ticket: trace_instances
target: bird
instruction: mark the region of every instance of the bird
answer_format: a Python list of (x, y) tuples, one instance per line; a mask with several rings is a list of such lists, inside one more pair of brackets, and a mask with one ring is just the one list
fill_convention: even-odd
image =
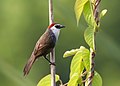
[(31, 55), (26, 64), (23, 71), (24, 72), (24, 76), (28, 75), (28, 74), (30, 71), (33, 64), (36, 60), (37, 58), (38, 60), (38, 58), (43, 56), (48, 62), (49, 60), (49, 63), (54, 65), (54, 63), (50, 62), (50, 60), (45, 56), (48, 54), (53, 50), (55, 46), (59, 36), (61, 28), (65, 28), (65, 26), (58, 23), (53, 23), (51, 24), (50, 24), (44, 33), (39, 39), (36, 44)]

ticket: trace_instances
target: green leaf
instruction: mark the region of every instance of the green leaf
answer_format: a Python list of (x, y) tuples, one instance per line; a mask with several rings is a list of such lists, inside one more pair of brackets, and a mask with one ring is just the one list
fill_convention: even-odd
[(82, 60), (83, 59), (85, 55), (84, 55), (86, 51), (85, 52), (86, 48), (82, 46), (81, 46), (79, 50), (75, 55), (72, 60), (70, 70), (70, 79), (71, 77), (74, 73), (78, 73), (80, 76), (82, 72), (84, 67)]
[(100, 19), (105, 16), (106, 12), (107, 14), (107, 9), (105, 9), (101, 11), (100, 15)]
[(78, 78), (81, 76), (77, 73), (74, 73), (70, 79), (67, 86), (78, 86), (78, 82), (77, 84)]
[(95, 27), (90, 26), (85, 30), (84, 35), (84, 37), (86, 42), (90, 47), (91, 48), (95, 51), (95, 47), (94, 38), (94, 29), (93, 28)]
[(64, 58), (67, 57), (75, 55), (79, 50), (80, 49), (71, 49), (73, 50), (67, 51), (65, 52), (63, 56)]
[[(48, 75), (41, 79), (37, 85), (38, 86), (51, 86), (51, 74)], [(56, 82), (60, 80), (60, 79), (59, 75), (55, 75), (56, 81)]]
[(85, 49), (83, 53), (83, 62), (84, 66), (88, 72), (90, 69), (90, 51), (87, 49)]
[(97, 25), (95, 21), (92, 8), (92, 3), (91, 5), (90, 1), (89, 1), (85, 4), (83, 12), (85, 19), (88, 24), (88, 26), (98, 27), (97, 26)]
[(93, 79), (92, 86), (102, 86), (102, 79), (100, 75), (95, 71), (94, 78)]
[[(92, 82), (92, 86), (102, 86), (102, 79), (100, 75), (95, 71), (95, 72)], [(89, 82), (88, 84), (88, 80), (85, 82), (85, 86), (88, 86)], [(88, 78), (88, 76), (86, 77)]]
[(83, 69), (82, 56), (81, 50), (80, 52), (79, 50), (73, 58), (71, 64), (70, 71), (71, 69), (70, 75), (70, 79), (74, 73), (78, 73), (80, 75), (82, 73)]
[(80, 18), (83, 11), (83, 10), (85, 3), (89, 0), (76, 0), (74, 11), (75, 9), (75, 11), (77, 22), (77, 26), (79, 22), (79, 20)]
[(86, 56), (90, 55), (89, 54), (89, 50), (82, 46), (81, 46), (79, 50), (75, 55), (72, 60), (70, 70), (70, 79), (68, 83), (68, 86), (77, 86), (77, 84), (78, 84), (82, 81), (78, 78), (80, 78), (80, 76), (82, 73), (84, 69), (83, 60), (83, 58), (88, 58)]

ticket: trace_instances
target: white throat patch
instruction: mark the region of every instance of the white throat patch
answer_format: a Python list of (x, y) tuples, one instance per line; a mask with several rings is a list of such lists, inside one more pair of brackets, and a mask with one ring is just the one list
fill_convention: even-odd
[(55, 35), (56, 39), (58, 40), (59, 35), (60, 33), (60, 29), (57, 29), (53, 26), (51, 29)]

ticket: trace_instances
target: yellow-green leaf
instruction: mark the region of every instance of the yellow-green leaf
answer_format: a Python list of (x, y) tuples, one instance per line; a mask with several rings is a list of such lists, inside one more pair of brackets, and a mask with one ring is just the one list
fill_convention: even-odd
[(85, 4), (83, 12), (84, 14), (85, 19), (88, 24), (88, 26), (98, 27), (97, 26), (97, 25), (95, 21), (92, 8), (92, 3), (91, 5), (90, 1), (89, 1)]
[[(86, 57), (87, 59), (89, 55), (89, 50), (87, 49), (83, 46), (81, 46), (79, 50), (75, 55), (72, 60), (70, 70), (70, 79), (71, 77), (74, 73), (78, 73), (80, 75), (82, 72), (84, 67), (82, 59), (83, 61)], [(83, 58), (84, 58), (84, 59), (83, 60)]]
[[(100, 75), (95, 71), (95, 72), (92, 82), (92, 86), (102, 86), (102, 79)], [(88, 86), (89, 82), (88, 84), (88, 80), (85, 82), (85, 86)], [(88, 78), (88, 76), (86, 77)]]
[(81, 16), (85, 3), (89, 0), (76, 0), (75, 5), (75, 10), (74, 8), (75, 12), (77, 21), (77, 25), (79, 22), (79, 20)]
[[(88, 56), (89, 54), (88, 52), (89, 52), (89, 50), (82, 46), (80, 47), (79, 51), (75, 55), (73, 58), (71, 63), (71, 67), (70, 67), (70, 79), (68, 83), (70, 84), (68, 86), (77, 86), (77, 84), (79, 84), (80, 83), (80, 79), (79, 79), (81, 74), (82, 75), (82, 73), (84, 69), (84, 65), (83, 65), (83, 58), (87, 58), (86, 56)], [(78, 81), (79, 80), (79, 81)]]
[[(37, 85), (38, 86), (51, 86), (51, 74), (48, 75), (41, 79)], [(55, 75), (56, 81), (56, 82), (60, 80), (60, 79), (59, 75)]]
[(94, 29), (93, 28), (95, 27), (90, 26), (85, 30), (84, 35), (86, 43), (90, 46), (90, 49), (91, 47), (94, 51), (95, 49), (94, 36)]
[(100, 74), (95, 71), (94, 78), (93, 79), (92, 86), (102, 86), (102, 79), (100, 75), (98, 75)]
[(67, 51), (65, 52), (63, 56), (64, 58), (67, 57), (75, 55), (79, 50), (80, 49), (71, 49), (73, 50)]
[(106, 12), (107, 14), (107, 9), (105, 9), (101, 11), (100, 15), (100, 19), (105, 16)]
[(78, 73), (74, 73), (70, 79), (67, 86), (78, 86), (78, 83), (77, 82), (80, 75)]
[(89, 71), (90, 69), (90, 51), (88, 49), (84, 49), (83, 56), (83, 62), (84, 66), (86, 69), (86, 71)]
[(81, 74), (83, 70), (83, 65), (82, 60), (83, 56), (82, 58), (82, 52), (80, 51), (78, 51), (73, 58), (71, 63), (70, 72), (70, 79), (74, 73), (76, 73), (80, 75)]

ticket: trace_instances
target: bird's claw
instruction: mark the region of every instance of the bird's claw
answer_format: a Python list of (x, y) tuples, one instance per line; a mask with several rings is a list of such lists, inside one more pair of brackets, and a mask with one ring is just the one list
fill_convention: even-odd
[(51, 62), (48, 64), (56, 66), (57, 65), (53, 62)]

